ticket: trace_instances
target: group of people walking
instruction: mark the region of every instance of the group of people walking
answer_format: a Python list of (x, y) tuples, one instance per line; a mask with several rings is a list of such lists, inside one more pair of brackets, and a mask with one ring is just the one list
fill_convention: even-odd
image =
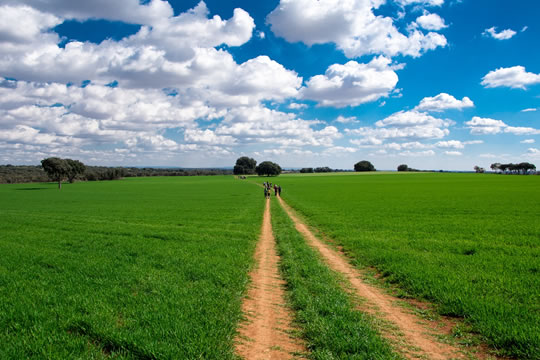
[(274, 191), (274, 195), (276, 196), (281, 195), (281, 186), (274, 184), (273, 186), (271, 182), (265, 182), (263, 183), (264, 191), (264, 195), (266, 199), (270, 198), (272, 190)]

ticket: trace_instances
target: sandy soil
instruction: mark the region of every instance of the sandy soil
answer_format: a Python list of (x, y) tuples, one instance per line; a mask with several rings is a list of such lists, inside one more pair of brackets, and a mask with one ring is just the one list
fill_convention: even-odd
[(361, 310), (368, 312), (391, 323), (397, 329), (388, 331), (382, 335), (390, 339), (395, 346), (397, 351), (407, 358), (412, 359), (417, 358), (444, 359), (467, 358), (458, 349), (450, 345), (442, 343), (436, 340), (436, 335), (448, 335), (442, 329), (424, 321), (401, 306), (397, 304), (399, 300), (385, 293), (379, 288), (366, 284), (362, 279), (360, 272), (356, 269), (338, 252), (316, 238), (306, 225), (297, 218), (290, 207), (279, 197), (280, 203), (294, 222), (297, 230), (305, 237), (309, 245), (318, 250), (329, 267), (333, 270), (342, 274), (350, 283), (354, 292), (359, 296), (367, 301), (361, 305)]
[(285, 282), (280, 276), (278, 266), (279, 257), (276, 250), (275, 240), (272, 233), (270, 209), (270, 201), (267, 199), (264, 215), (261, 234), (255, 255), (257, 267), (251, 273), (251, 284), (248, 295), (243, 304), (243, 311), (247, 316), (247, 321), (241, 325), (236, 348), (237, 354), (246, 359), (288, 359), (297, 358), (294, 354), (305, 353), (306, 349), (299, 339), (295, 339), (289, 335), (292, 330), (291, 321), (292, 317), (286, 305), (284, 288)]

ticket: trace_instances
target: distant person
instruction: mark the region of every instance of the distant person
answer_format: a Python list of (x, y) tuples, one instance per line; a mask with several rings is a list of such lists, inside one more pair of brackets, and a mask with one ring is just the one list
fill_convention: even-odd
[(274, 185), (274, 193), (276, 197), (278, 194), (278, 189), (277, 185)]
[(281, 186), (278, 186), (278, 195), (281, 196), (281, 190), (282, 190)]

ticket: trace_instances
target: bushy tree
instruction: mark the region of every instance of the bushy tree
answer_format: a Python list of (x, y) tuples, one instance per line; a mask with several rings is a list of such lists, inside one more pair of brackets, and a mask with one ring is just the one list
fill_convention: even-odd
[(397, 169), (398, 172), (404, 172), (409, 170), (408, 165), (404, 164), (402, 164), (398, 166)]
[(58, 188), (61, 189), (61, 184), (63, 180), (68, 179), (72, 184), (75, 178), (79, 175), (83, 175), (86, 169), (86, 167), (83, 163), (78, 160), (67, 159), (63, 159), (56, 157), (51, 157), (42, 160), (41, 162), (43, 169), (47, 174), (51, 180), (58, 182)]
[(362, 160), (354, 165), (354, 170), (358, 172), (372, 171), (376, 171), (376, 170), (372, 163), (366, 160)]
[(253, 174), (255, 173), (257, 161), (252, 158), (251, 158), (244, 156), (237, 159), (236, 164), (234, 167), (233, 172), (236, 175), (242, 175)]
[(282, 171), (281, 167), (277, 164), (273, 162), (269, 161), (263, 161), (265, 162), (261, 162), (256, 168), (256, 171), (259, 176), (278, 176)]
[(314, 171), (314, 169), (310, 167), (308, 168), (302, 168), (300, 171), (300, 173), (313, 173)]
[(63, 159), (56, 157), (52, 157), (41, 160), (41, 163), (44, 170), (47, 174), (51, 180), (58, 182), (58, 188), (61, 189), (61, 185), (62, 181), (68, 177), (69, 169), (70, 168), (67, 162)]
[(314, 169), (314, 172), (317, 173), (323, 173), (332, 172), (333, 170), (331, 168), (327, 167), (318, 167)]
[(485, 169), (481, 167), (478, 166), (474, 166), (474, 169), (476, 173), (484, 173), (485, 171)]
[(76, 177), (84, 174), (86, 170), (86, 166), (81, 162), (79, 160), (65, 159), (66, 162), (68, 166), (68, 171), (67, 176), (70, 183), (73, 183)]

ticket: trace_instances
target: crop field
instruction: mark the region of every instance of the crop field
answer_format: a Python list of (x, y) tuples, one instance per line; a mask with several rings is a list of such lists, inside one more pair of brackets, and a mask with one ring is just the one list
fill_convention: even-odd
[(239, 182), (230, 177), (188, 177), (182, 178), (147, 178), (118, 181), (66, 184), (60, 192), (55, 184), (0, 185), (0, 359), (39, 359), (108, 358), (129, 359), (176, 358), (180, 359), (209, 358), (224, 359), (235, 358), (233, 342), (238, 322), (241, 316), (241, 302), (245, 289), (262, 218), (263, 200), (257, 187)]
[(426, 299), (436, 304), (441, 314), (463, 318), (472, 331), (478, 333), (492, 347), (504, 354), (520, 358), (538, 358), (540, 348), (540, 176), (500, 176), (489, 174), (422, 174), (325, 175), (319, 176), (283, 175), (274, 180), (283, 187), (282, 197), (314, 227), (343, 246), (344, 250), (358, 268), (375, 267), (388, 283), (397, 284), (402, 296), (407, 296)]
[[(264, 203), (262, 189), (249, 182), (263, 183), (267, 178), (252, 177), (246, 182), (223, 176), (209, 177), (159, 177), (67, 184), (57, 191), (57, 183), (0, 185), (0, 359), (84, 358), (147, 359), (175, 358), (190, 359), (236, 359), (235, 348), (238, 324), (244, 316), (241, 306), (254, 262), (255, 247), (260, 235)], [(270, 179), (283, 187), (282, 197), (317, 231), (337, 242), (357, 268), (379, 273), (401, 296), (429, 300), (441, 314), (463, 318), (466, 327), (455, 327), (455, 335), (472, 330), (500, 354), (518, 358), (539, 358), (540, 342), (540, 177), (480, 174), (374, 173), (364, 174), (284, 175)], [(306, 244), (274, 197), (272, 202), (272, 224), (289, 303), (311, 359), (388, 359), (401, 358), (374, 327), (374, 317), (357, 311), (353, 300), (342, 289), (342, 276), (330, 270), (317, 252)]]

